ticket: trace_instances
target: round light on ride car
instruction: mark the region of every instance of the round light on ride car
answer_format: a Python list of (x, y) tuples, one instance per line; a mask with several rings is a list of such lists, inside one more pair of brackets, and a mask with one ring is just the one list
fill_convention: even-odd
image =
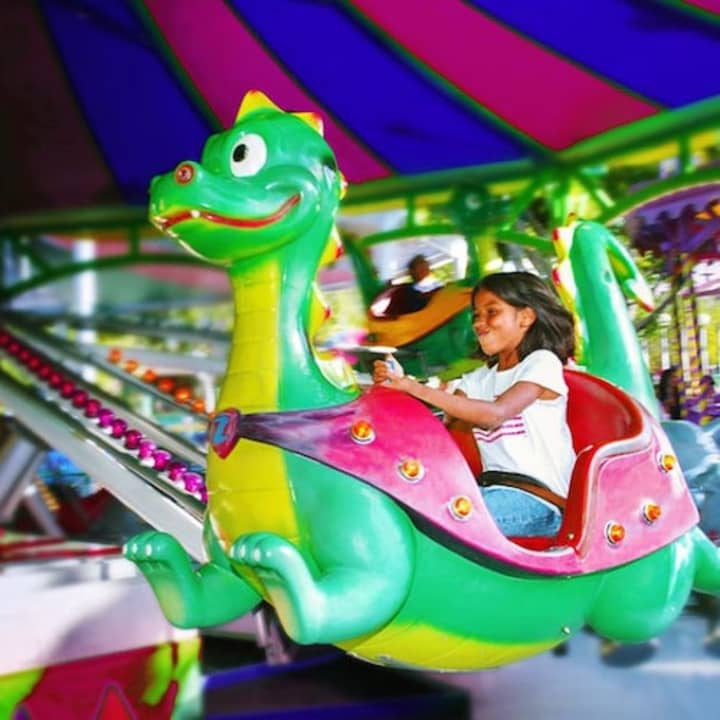
[(655, 503), (646, 503), (643, 508), (643, 516), (646, 522), (650, 523), (654, 523), (661, 517), (662, 513), (662, 507)]
[(357, 443), (362, 444), (367, 444), (372, 442), (375, 438), (375, 432), (370, 422), (364, 419), (360, 419), (353, 423), (350, 429), (351, 438)]
[(671, 454), (667, 453), (662, 453), (659, 458), (659, 464), (661, 468), (664, 472), (670, 472), (675, 468), (677, 464), (677, 460), (675, 456)]
[(417, 482), (424, 476), (425, 470), (421, 461), (414, 458), (405, 458), (398, 467), (398, 471), (403, 479), (410, 482)]
[(624, 526), (618, 523), (612, 522), (608, 522), (605, 530), (606, 538), (611, 545), (618, 544), (624, 540), (626, 533)]
[(449, 509), (454, 518), (461, 521), (464, 521), (468, 520), (472, 513), (473, 509), (472, 501), (467, 496), (461, 495), (452, 498), (449, 503)]

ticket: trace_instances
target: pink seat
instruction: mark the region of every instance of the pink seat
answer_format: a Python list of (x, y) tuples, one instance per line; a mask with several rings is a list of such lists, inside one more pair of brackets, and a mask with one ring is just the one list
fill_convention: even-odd
[[(590, 483), (589, 471), (594, 457), (599, 450), (608, 443), (638, 435), (642, 431), (643, 421), (639, 406), (628, 394), (601, 378), (582, 372), (567, 369), (563, 372), (569, 389), (567, 417), (577, 457), (571, 478), (570, 487), (562, 525), (557, 537), (525, 537), (511, 538), (516, 543), (533, 550), (542, 550), (556, 544), (571, 545), (581, 536), (581, 530), (586, 519), (584, 515)], [(476, 478), (482, 471), (482, 464), (477, 445), (470, 429), (455, 429), (449, 430)]]

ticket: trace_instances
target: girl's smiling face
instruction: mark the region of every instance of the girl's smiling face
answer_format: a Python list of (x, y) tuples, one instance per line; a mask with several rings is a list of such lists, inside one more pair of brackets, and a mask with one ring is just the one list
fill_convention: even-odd
[(517, 308), (503, 300), (496, 294), (481, 288), (475, 295), (473, 305), (473, 327), (484, 355), (498, 357), (498, 369), (507, 369), (514, 366), (520, 361), (518, 347), (535, 320), (535, 312), (529, 307)]

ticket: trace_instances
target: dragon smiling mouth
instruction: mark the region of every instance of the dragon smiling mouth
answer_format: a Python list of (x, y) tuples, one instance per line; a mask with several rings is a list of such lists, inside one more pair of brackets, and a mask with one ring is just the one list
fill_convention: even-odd
[(251, 218), (236, 218), (223, 216), (213, 212), (197, 210), (184, 210), (169, 216), (158, 216), (153, 219), (154, 224), (164, 232), (182, 222), (192, 219), (203, 219), (216, 224), (240, 228), (257, 228), (272, 224), (280, 220), (295, 206), (300, 202), (300, 194), (295, 194), (286, 201), (273, 213), (265, 217)]

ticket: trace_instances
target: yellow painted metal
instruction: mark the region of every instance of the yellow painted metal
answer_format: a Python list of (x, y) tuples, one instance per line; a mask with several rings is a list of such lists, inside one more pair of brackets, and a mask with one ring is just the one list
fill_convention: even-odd
[(399, 347), (409, 344), (439, 327), (449, 319), (471, 304), (471, 288), (454, 285), (449, 285), (438, 290), (432, 297), (428, 305), (418, 312), (404, 314), (394, 319), (379, 319), (371, 318), (368, 323), (368, 331), (374, 338), (373, 342), (377, 344)]

